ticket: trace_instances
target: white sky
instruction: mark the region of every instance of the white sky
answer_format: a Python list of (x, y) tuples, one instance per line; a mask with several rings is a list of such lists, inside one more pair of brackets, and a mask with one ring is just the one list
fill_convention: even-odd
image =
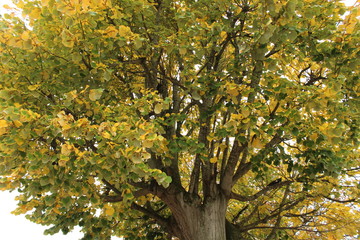
[[(68, 240), (77, 240), (82, 237), (82, 233), (79, 232), (79, 228), (69, 233), (65, 236), (61, 233), (52, 236), (48, 235), (43, 235), (43, 231), (48, 228), (28, 221), (23, 215), (16, 216), (9, 213), (16, 208), (16, 202), (14, 199), (16, 195), (17, 195), (15, 191), (13, 193), (0, 191), (0, 229), (1, 239), (10, 240), (18, 240), (22, 239), (31, 240), (62, 240), (65, 238)], [(0, 14), (4, 12), (2, 5), (9, 4), (10, 6), (11, 0), (0, 0)], [(343, 0), (347, 5), (352, 6), (357, 0)]]

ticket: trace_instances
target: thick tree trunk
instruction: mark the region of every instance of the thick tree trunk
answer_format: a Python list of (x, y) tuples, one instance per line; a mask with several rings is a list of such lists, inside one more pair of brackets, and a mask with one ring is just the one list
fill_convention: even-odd
[(182, 199), (178, 199), (178, 205), (173, 207), (177, 209), (172, 208), (173, 215), (176, 222), (177, 227), (178, 237), (182, 240), (226, 240), (226, 235), (225, 218), (227, 201), (222, 195), (218, 195), (217, 197), (210, 200), (205, 203), (201, 204), (195, 204), (191, 202), (187, 202)]

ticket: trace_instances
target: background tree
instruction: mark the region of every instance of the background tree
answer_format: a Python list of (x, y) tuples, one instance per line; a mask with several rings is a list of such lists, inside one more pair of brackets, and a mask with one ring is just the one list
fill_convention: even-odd
[(62, 0), (17, 0), (17, 7), (22, 9), (22, 18), (15, 14), (5, 14), (0, 23), (0, 110), (0, 187), (4, 190), (19, 189), (17, 214), (27, 213), (30, 220), (50, 227), (46, 233), (69, 232), (77, 225), (82, 227), (85, 239), (109, 239), (111, 235), (123, 236), (127, 239), (162, 239), (176, 237), (183, 240), (276, 239), (338, 239), (359, 234), (359, 144), (358, 140), (359, 102), (359, 37), (358, 4), (348, 9), (338, 0), (178, 0)]

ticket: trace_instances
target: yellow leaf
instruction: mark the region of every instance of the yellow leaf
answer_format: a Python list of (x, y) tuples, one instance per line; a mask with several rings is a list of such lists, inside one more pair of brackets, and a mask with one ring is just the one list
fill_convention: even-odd
[(113, 207), (109, 205), (105, 205), (104, 209), (105, 207), (105, 213), (106, 215), (111, 216), (115, 213), (115, 211)]
[(5, 120), (0, 120), (0, 128), (4, 128), (8, 127), (8, 122)]
[(210, 163), (216, 163), (217, 161), (217, 157), (214, 157), (210, 159)]
[(89, 97), (91, 101), (95, 101), (101, 98), (103, 90), (104, 89), (91, 89), (89, 92)]
[(12, 8), (8, 5), (6, 4), (2, 6), (3, 8), (8, 10), (12, 10), (14, 8)]
[(324, 95), (325, 96), (331, 98), (336, 96), (337, 93), (332, 89), (331, 88), (327, 88), (326, 90), (325, 88)]
[(90, 4), (90, 0), (82, 0), (81, 4), (83, 9), (85, 9), (85, 10), (90, 7), (91, 3)]
[(104, 32), (104, 34), (106, 37), (110, 37), (114, 38), (116, 37), (118, 33), (117, 29), (113, 26), (109, 26)]
[(71, 151), (72, 153), (73, 147), (71, 145), (67, 144), (63, 144), (61, 148), (61, 153), (66, 156), (70, 155)]
[(264, 145), (260, 140), (259, 138), (255, 138), (252, 142), (252, 144), (251, 142), (252, 147), (259, 149), (263, 148), (264, 146)]
[(48, 6), (50, 0), (41, 0), (42, 7), (43, 6)]
[(21, 39), (25, 41), (26, 41), (30, 38), (29, 33), (29, 31), (26, 31), (21, 34)]
[(121, 25), (120, 27), (119, 25), (119, 29), (118, 31), (120, 36), (127, 38), (131, 36), (132, 34), (132, 33), (131, 29), (127, 26)]
[(147, 152), (146, 152), (142, 154), (142, 158), (145, 159), (150, 159), (151, 158), (151, 154)]
[(148, 148), (154, 147), (153, 146), (153, 141), (148, 140), (144, 140), (143, 145), (143, 147)]
[(159, 103), (155, 105), (154, 110), (155, 114), (160, 114), (163, 108), (162, 104)]
[(78, 120), (76, 126), (79, 127), (89, 124), (87, 123), (89, 122), (87, 118), (82, 118)]
[(185, 55), (187, 53), (187, 49), (185, 48), (180, 48), (179, 51), (180, 55)]
[(0, 136), (5, 135), (3, 134), (7, 133), (7, 129), (5, 128), (0, 128)]
[(40, 8), (34, 8), (29, 14), (30, 18), (34, 19), (38, 19), (41, 15), (41, 11)]
[(13, 124), (16, 125), (14, 126), (18, 128), (22, 126), (23, 125), (20, 121), (16, 120), (14, 122), (13, 120)]
[(78, 151), (77, 154), (79, 158), (83, 157), (86, 153), (85, 151), (82, 152)]
[(239, 95), (239, 91), (236, 86), (232, 85), (231, 85), (227, 87), (226, 92), (230, 95), (235, 97)]
[(67, 162), (69, 159), (67, 156), (66, 158), (64, 158), (58, 161), (58, 165), (61, 167), (65, 167)]
[(61, 213), (58, 209), (58, 207), (57, 209), (56, 207), (52, 209), (52, 211), (58, 214), (62, 214)]
[(224, 31), (223, 30), (220, 34), (221, 39), (225, 39), (225, 38), (227, 35), (228, 34)]
[(110, 133), (106, 131), (104, 131), (103, 133), (102, 131), (102, 136), (107, 139), (110, 139), (111, 137)]
[(94, 184), (95, 182), (95, 181), (94, 177), (89, 177), (87, 181), (89, 184)]
[(65, 47), (73, 48), (72, 47), (74, 46), (75, 40), (74, 36), (73, 35), (70, 31), (66, 30), (62, 30), (64, 31), (61, 33), (62, 42)]
[(316, 133), (314, 133), (310, 135), (310, 139), (314, 141), (316, 141), (318, 137), (318, 134)]
[(17, 145), (21, 146), (24, 142), (24, 140), (20, 138), (15, 138), (15, 143), (16, 141)]
[(34, 84), (36, 85), (32, 85), (28, 86), (28, 89), (31, 91), (33, 91), (37, 89), (40, 85), (38, 84)]

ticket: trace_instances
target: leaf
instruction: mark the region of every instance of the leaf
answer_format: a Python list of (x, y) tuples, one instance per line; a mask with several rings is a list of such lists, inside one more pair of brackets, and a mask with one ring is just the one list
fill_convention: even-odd
[(155, 115), (156, 114), (160, 114), (163, 108), (163, 104), (159, 103), (157, 103), (154, 108)]
[(113, 216), (115, 212), (115, 210), (112, 206), (108, 205), (105, 205), (104, 208), (105, 210), (105, 214), (108, 216)]
[(143, 143), (143, 147), (148, 148), (152, 148), (153, 146), (153, 141), (151, 140), (144, 140)]
[(68, 144), (63, 144), (61, 147), (61, 153), (65, 156), (69, 156), (70, 154), (73, 150), (73, 146), (72, 146)]
[(21, 34), (21, 39), (25, 41), (27, 41), (30, 37), (30, 32), (28, 31), (26, 31)]
[(5, 99), (10, 99), (10, 94), (8, 90), (0, 90), (0, 98)]
[(143, 40), (140, 38), (136, 38), (133, 43), (135, 48), (136, 49), (140, 49), (143, 45)]
[(100, 99), (104, 90), (105, 89), (98, 88), (100, 89), (91, 89), (89, 92), (89, 97), (91, 101), (95, 101)]
[(105, 29), (104, 34), (106, 37), (110, 37), (115, 38), (117, 36), (118, 32), (118, 31), (115, 26), (111, 26), (113, 25), (109, 26), (108, 26), (106, 30)]
[(64, 29), (61, 34), (62, 42), (64, 46), (70, 48), (74, 47), (75, 42), (75, 38), (72, 33), (68, 30)]
[(32, 85), (28, 86), (28, 89), (31, 91), (33, 91), (39, 88), (40, 85), (38, 84), (34, 84), (36, 85)]
[(111, 134), (109, 132), (105, 131), (103, 131), (102, 134), (103, 137), (107, 139), (110, 139), (111, 138)]
[(15, 127), (19, 128), (20, 127), (24, 125), (20, 122), (21, 121), (16, 120), (13, 121)]
[(72, 200), (73, 199), (69, 196), (62, 198), (61, 201), (62, 205), (67, 208), (70, 207)]
[(256, 137), (251, 143), (251, 146), (257, 149), (261, 149), (265, 146), (264, 145), (261, 141), (260, 138)]
[(128, 38), (131, 36), (132, 36), (132, 32), (130, 28), (128, 26), (120, 25), (118, 31), (119, 35), (123, 37)]
[(187, 48), (183, 48), (185, 47), (179, 49), (179, 53), (182, 55), (185, 55), (187, 52)]
[(212, 157), (214, 158), (210, 158), (210, 163), (216, 163), (218, 159), (216, 158), (218, 157)]
[(5, 128), (9, 126), (7, 121), (5, 120), (0, 120), (0, 128)]

